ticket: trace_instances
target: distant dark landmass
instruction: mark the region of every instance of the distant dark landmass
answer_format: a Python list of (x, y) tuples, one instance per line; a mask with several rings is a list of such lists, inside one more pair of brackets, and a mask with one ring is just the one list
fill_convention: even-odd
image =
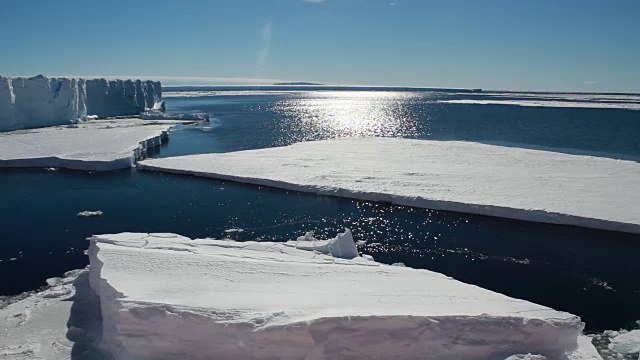
[(281, 83), (276, 83), (272, 84), (275, 86), (292, 85), (294, 85), (318, 86), (325, 85), (321, 83), (307, 82), (279, 82)]

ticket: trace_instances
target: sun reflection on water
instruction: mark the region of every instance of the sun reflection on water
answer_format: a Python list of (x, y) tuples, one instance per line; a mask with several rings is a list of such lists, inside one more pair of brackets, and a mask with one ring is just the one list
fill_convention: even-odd
[(418, 135), (418, 121), (423, 122), (420, 126), (424, 127), (425, 123), (424, 114), (416, 114), (413, 105), (424, 101), (423, 95), (406, 92), (325, 91), (327, 92), (311, 92), (300, 97), (283, 100), (275, 104), (272, 110), (283, 115), (287, 119), (280, 124), (280, 130), (282, 134), (296, 137), (298, 141), (302, 141), (344, 137), (370, 136), (391, 137), (409, 137)]

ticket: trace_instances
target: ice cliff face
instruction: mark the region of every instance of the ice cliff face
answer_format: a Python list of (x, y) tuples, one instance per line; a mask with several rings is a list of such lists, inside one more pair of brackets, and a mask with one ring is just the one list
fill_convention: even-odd
[(133, 80), (117, 80), (95, 79), (95, 80), (86, 80), (87, 106), (88, 115), (96, 115), (99, 117), (106, 117), (128, 115), (137, 115), (147, 109), (153, 109), (155, 104), (161, 103), (161, 87), (160, 82)]
[(161, 87), (160, 82), (133, 80), (80, 79), (58, 78), (49, 78), (39, 75), (31, 78), (10, 78), (0, 76), (0, 131), (6, 131), (55, 125), (69, 124), (89, 115), (95, 115), (101, 117), (135, 115), (152, 108), (161, 101)]

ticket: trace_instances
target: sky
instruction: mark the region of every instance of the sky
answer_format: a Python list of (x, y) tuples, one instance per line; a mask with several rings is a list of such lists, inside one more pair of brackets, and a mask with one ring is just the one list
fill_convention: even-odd
[(164, 85), (189, 84), (265, 84), (280, 81), (306, 81), (330, 84), (473, 88), (513, 90), (613, 92), (640, 92), (640, 0), (184, 0), (180, 1), (150, 0), (5, 0), (0, 3), (0, 74), (7, 76), (110, 76), (160, 79)]

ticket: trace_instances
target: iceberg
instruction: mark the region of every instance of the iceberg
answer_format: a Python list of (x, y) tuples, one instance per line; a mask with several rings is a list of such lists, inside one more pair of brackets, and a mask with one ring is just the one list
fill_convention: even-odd
[[(193, 240), (176, 234), (160, 233), (120, 233), (89, 237), (90, 286), (99, 297), (102, 320), (102, 348), (118, 359), (163, 359), (246, 358), (311, 359), (344, 358), (505, 359), (514, 354), (539, 354), (550, 359), (562, 358), (579, 350), (579, 340), (584, 324), (576, 316), (525, 301), (512, 298), (429, 271), (386, 265), (345, 253), (345, 258), (337, 258), (319, 251), (307, 251), (295, 246), (295, 242), (283, 243), (202, 239)], [(349, 231), (337, 237), (338, 241), (349, 241)]]
[(138, 160), (147, 156), (150, 151), (168, 141), (170, 128), (181, 122), (177, 121), (146, 121), (138, 119), (119, 119), (115, 120), (98, 120), (77, 124), (72, 127), (68, 126), (56, 126), (37, 129), (22, 130), (0, 133), (0, 167), (28, 167), (61, 168), (95, 171), (105, 171), (132, 167)]
[(219, 154), (205, 154), (146, 160), (138, 164), (139, 169), (194, 175), (319, 194), (387, 202), (402, 205), (557, 224), (563, 224), (635, 233), (640, 233), (640, 193), (636, 190), (640, 181), (640, 163), (595, 157), (457, 141), (434, 141), (388, 138), (346, 138), (298, 143), (290, 146)]
[(116, 116), (132, 116), (153, 108), (161, 101), (161, 86), (159, 82), (134, 80), (79, 79), (71, 78), (48, 78), (41, 75), (29, 78), (14, 78), (0, 76), (0, 131), (6, 131), (66, 124), (85, 120), (90, 114), (101, 118)]

